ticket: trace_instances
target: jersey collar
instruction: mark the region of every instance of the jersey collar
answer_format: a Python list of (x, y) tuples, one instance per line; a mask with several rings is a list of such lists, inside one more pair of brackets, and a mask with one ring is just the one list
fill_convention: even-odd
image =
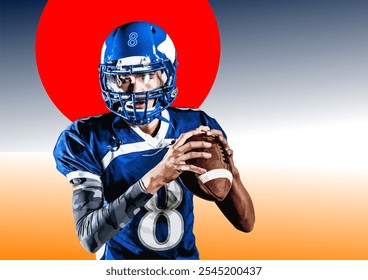
[[(139, 127), (139, 126), (134, 125), (130, 125), (133, 131), (134, 131), (146, 142), (151, 146), (154, 148), (158, 148), (161, 147), (169, 128), (169, 123), (165, 121), (160, 121), (160, 126), (159, 130), (155, 136), (153, 137), (150, 135), (143, 132)], [(168, 111), (164, 110), (161, 114), (162, 117), (167, 120), (170, 121), (170, 116)]]

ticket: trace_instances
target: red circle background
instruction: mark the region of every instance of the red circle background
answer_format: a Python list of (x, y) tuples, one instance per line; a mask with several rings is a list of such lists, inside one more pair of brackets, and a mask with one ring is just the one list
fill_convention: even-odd
[(73, 0), (49, 0), (41, 16), (36, 37), (36, 58), (39, 74), (44, 87), (50, 98), (59, 110), (69, 119), (73, 121), (79, 118), (109, 112), (102, 99), (98, 75), (98, 66), (100, 62), (100, 53), (104, 40), (114, 28), (130, 21), (146, 21), (154, 23), (162, 27), (171, 37), (175, 45), (178, 55), (177, 86), (179, 90), (178, 96), (173, 106), (198, 108), (203, 102), (211, 89), (217, 73), (220, 59), (220, 38), (217, 23), (212, 10), (207, 0), (190, 0), (182, 1), (162, 0), (158, 2), (145, 0), (135, 1), (111, 0), (107, 1)]

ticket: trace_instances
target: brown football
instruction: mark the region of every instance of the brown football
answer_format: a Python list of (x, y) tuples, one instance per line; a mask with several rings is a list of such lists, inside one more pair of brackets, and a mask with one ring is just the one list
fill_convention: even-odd
[(209, 148), (203, 148), (192, 150), (195, 151), (204, 151), (212, 154), (212, 157), (208, 159), (198, 158), (188, 160), (187, 163), (206, 169), (208, 171), (202, 175), (192, 172), (186, 171), (181, 174), (180, 177), (185, 186), (194, 194), (204, 199), (212, 201), (222, 201), (227, 195), (231, 188), (232, 180), (232, 171), (228, 156), (222, 143), (217, 137), (202, 134), (198, 135), (195, 135), (189, 138), (186, 142), (193, 141), (204, 141), (209, 142), (213, 145)]

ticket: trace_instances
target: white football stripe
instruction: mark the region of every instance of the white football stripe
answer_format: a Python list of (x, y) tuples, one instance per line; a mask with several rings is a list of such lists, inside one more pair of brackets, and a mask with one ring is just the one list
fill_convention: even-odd
[(218, 178), (227, 178), (232, 184), (232, 178), (233, 178), (232, 174), (229, 170), (225, 169), (213, 169), (199, 176), (199, 179), (203, 182), (201, 183), (205, 183), (211, 180)]
[(142, 152), (156, 149), (165, 148), (169, 148), (169, 146), (172, 142), (172, 141), (176, 139), (165, 139), (155, 148), (153, 148), (149, 143), (145, 142), (139, 142), (127, 144), (124, 144), (120, 145), (119, 149), (115, 151), (109, 151), (104, 157), (101, 162), (103, 167), (103, 170), (106, 170), (109, 164), (117, 157), (122, 155), (129, 154), (135, 152)]

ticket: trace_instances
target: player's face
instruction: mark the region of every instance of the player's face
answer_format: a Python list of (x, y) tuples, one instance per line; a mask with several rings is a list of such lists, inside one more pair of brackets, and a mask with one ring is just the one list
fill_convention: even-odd
[[(155, 89), (160, 88), (163, 84), (161, 71), (157, 71), (153, 72), (139, 74), (125, 75), (121, 75), (117, 76), (117, 84), (121, 91), (125, 93), (144, 92)], [(144, 100), (140, 101), (136, 101), (136, 109), (143, 109), (145, 106), (145, 101)], [(148, 108), (153, 108), (155, 100), (149, 98), (148, 104)], [(127, 103), (127, 106), (133, 108), (132, 104)], [(138, 95), (135, 97), (144, 97), (144, 95)]]

